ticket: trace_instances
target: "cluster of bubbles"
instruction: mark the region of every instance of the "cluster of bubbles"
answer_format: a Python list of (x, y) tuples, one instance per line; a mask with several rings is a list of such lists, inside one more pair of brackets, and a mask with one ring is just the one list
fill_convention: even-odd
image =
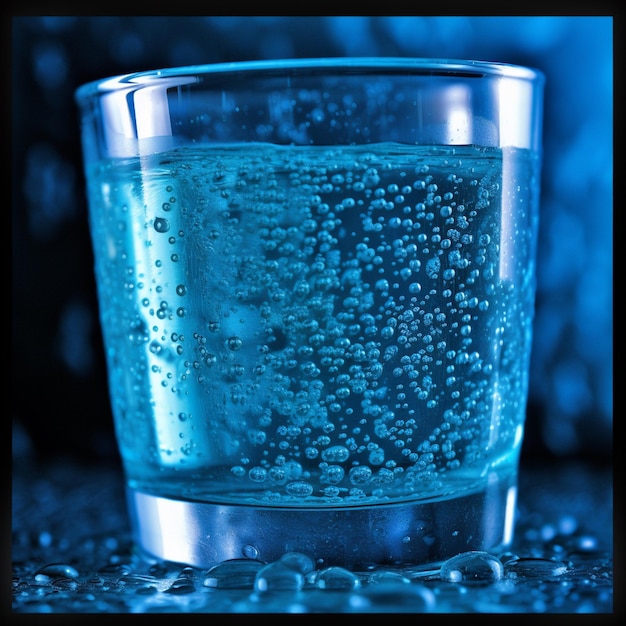
[[(511, 280), (502, 280), (500, 230), (502, 160), (497, 150), (378, 147), (335, 150), (255, 147), (172, 152), (163, 163), (164, 178), (147, 182), (142, 172), (142, 187), (165, 191), (152, 193), (148, 226), (153, 279), (149, 295), (141, 296), (140, 343), (147, 342), (154, 387), (172, 391), (153, 409), (177, 420), (156, 445), (184, 463), (193, 457), (230, 468), (221, 479), (257, 486), (267, 499), (322, 497), (326, 499), (379, 497), (401, 484), (403, 493), (440, 488), (441, 473), (475, 464), (481, 473), (487, 452), (497, 457), (511, 451), (523, 413), (524, 393), (524, 314)], [(514, 259), (521, 269), (528, 259)]]

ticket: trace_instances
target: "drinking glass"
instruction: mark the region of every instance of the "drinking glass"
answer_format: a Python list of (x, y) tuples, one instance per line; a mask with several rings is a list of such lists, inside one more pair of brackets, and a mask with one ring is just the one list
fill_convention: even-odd
[(114, 424), (126, 478), (129, 514), (137, 545), (146, 556), (201, 567), (240, 557), (271, 561), (290, 551), (308, 554), (319, 566), (363, 567), (374, 564), (439, 562), (462, 551), (506, 549), (513, 537), (519, 459), (525, 421), (535, 288), (543, 77), (537, 70), (507, 64), (461, 60), (374, 58), (345, 58), (241, 62), (146, 71), (93, 82), (77, 89), (100, 315)]

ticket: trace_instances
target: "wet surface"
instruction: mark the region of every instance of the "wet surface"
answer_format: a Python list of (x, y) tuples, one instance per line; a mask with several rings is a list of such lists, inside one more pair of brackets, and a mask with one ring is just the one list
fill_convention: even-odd
[(613, 491), (611, 470), (575, 464), (527, 467), (521, 472), (516, 534), (512, 548), (505, 553), (474, 552), (459, 554), (437, 567), (400, 566), (351, 571), (338, 567), (317, 568), (309, 556), (293, 552), (271, 563), (242, 558), (201, 569), (141, 559), (132, 542), (126, 513), (121, 470), (116, 467), (87, 467), (66, 461), (38, 467), (13, 465), (12, 554), (12, 604), (14, 613), (471, 613), (573, 613), (614, 614), (613, 573)]

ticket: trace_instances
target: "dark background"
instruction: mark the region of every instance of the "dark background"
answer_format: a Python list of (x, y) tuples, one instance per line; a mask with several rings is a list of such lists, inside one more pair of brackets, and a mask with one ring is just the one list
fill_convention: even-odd
[(96, 301), (83, 174), (78, 114), (72, 93), (81, 83), (117, 74), (172, 66), (271, 58), (339, 56), (381, 56), (466, 58), (524, 64), (541, 69), (546, 75), (543, 171), (536, 316), (527, 425), (522, 458), (580, 458), (609, 464), (612, 458), (613, 397), (613, 17), (599, 16), (446, 17), (436, 16), (363, 17), (359, 16), (297, 17), (137, 17), (11, 16), (12, 197), (12, 301), (11, 406), (13, 459), (35, 460), (68, 455), (85, 462), (117, 460)]

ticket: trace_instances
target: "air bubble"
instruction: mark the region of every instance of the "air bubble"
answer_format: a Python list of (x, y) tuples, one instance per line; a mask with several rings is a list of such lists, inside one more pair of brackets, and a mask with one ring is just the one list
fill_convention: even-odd
[(317, 448), (308, 446), (310, 447), (305, 448), (305, 455), (307, 459), (314, 459), (318, 456), (319, 452)]
[(341, 466), (337, 465), (330, 465), (322, 468), (322, 473), (320, 477), (320, 483), (327, 483), (333, 485), (338, 484), (343, 479), (345, 472)]
[(361, 485), (367, 483), (370, 479), (372, 475), (372, 469), (368, 466), (357, 466), (350, 469), (349, 474), (349, 478), (352, 484), (357, 485)]
[(444, 270), (443, 275), (444, 280), (448, 280), (446, 281), (452, 280), (455, 276), (455, 270), (451, 268)]
[(236, 351), (238, 350), (243, 346), (243, 342), (241, 338), (237, 336), (233, 336), (229, 338), (228, 339), (226, 343), (226, 344), (229, 350)]
[(301, 481), (295, 481), (287, 484), (285, 489), (289, 495), (296, 496), (301, 498), (309, 496), (313, 493), (313, 487), (309, 483)]
[(389, 339), (393, 337), (394, 333), (394, 329), (389, 326), (387, 326), (381, 329), (381, 337), (384, 339)]
[(265, 443), (267, 436), (264, 430), (250, 430), (248, 433), (248, 439), (252, 444), (257, 445), (261, 445)]
[(170, 225), (168, 220), (164, 218), (155, 218), (154, 223), (154, 228), (157, 232), (162, 233), (168, 232), (170, 228)]
[(368, 458), (370, 465), (380, 465), (384, 462), (385, 456), (384, 450), (382, 448), (378, 448), (371, 451)]
[(322, 459), (327, 462), (332, 463), (338, 463), (345, 462), (349, 458), (350, 454), (349, 450), (346, 447), (337, 445), (332, 447), (328, 448), (322, 452)]
[(264, 482), (267, 477), (267, 472), (264, 468), (259, 466), (255, 466), (249, 470), (248, 475), (250, 480), (254, 482)]

